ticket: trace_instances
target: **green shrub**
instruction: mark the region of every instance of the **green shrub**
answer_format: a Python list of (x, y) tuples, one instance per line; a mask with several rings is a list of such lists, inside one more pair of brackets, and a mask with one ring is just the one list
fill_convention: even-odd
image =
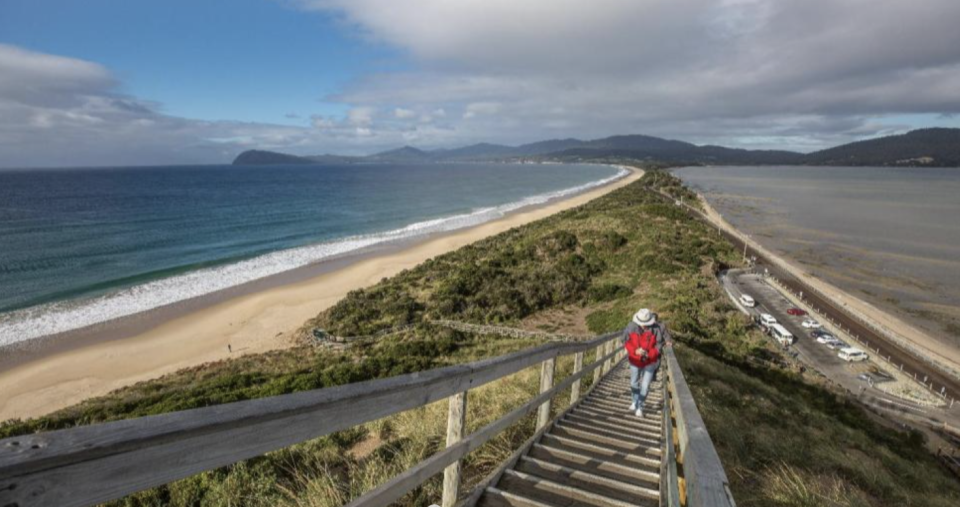
[(606, 284), (595, 285), (590, 287), (588, 293), (588, 297), (590, 301), (595, 303), (600, 302), (606, 302), (632, 295), (632, 290), (625, 286), (613, 283), (604, 283)]

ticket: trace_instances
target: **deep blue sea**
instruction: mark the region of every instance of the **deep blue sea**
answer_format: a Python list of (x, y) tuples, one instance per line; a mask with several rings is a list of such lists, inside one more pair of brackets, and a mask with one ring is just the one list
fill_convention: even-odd
[(423, 165), (268, 166), (263, 167), (217, 166), (0, 171), (0, 346), (81, 327), (163, 306), (344, 255), (375, 245), (471, 226), (503, 216), (508, 211), (577, 193), (625, 174), (611, 166), (585, 165), (429, 164)]

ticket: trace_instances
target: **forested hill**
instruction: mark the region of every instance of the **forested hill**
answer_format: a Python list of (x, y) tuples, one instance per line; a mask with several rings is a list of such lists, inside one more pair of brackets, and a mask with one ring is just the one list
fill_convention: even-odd
[(402, 163), (480, 161), (552, 160), (573, 161), (605, 159), (613, 158), (680, 164), (802, 165), (872, 166), (923, 166), (960, 167), (960, 129), (933, 128), (913, 131), (905, 134), (851, 143), (808, 154), (787, 151), (739, 149), (708, 145), (700, 146), (687, 142), (640, 135), (622, 135), (587, 141), (572, 139), (549, 140), (517, 146), (483, 143), (458, 148), (427, 151), (408, 146), (361, 157), (353, 157), (333, 155), (298, 156), (266, 151), (252, 150), (241, 153), (234, 161), (234, 165), (305, 164), (382, 162)]
[(906, 134), (856, 142), (812, 153), (804, 157), (804, 163), (814, 165), (873, 166), (923, 166), (960, 167), (960, 129), (931, 128), (912, 131)]

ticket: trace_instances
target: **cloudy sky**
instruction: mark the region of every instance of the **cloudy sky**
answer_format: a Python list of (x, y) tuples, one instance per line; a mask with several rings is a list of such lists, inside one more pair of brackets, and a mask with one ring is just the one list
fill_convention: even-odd
[(519, 143), (562, 137), (595, 138), (615, 134), (636, 133), (737, 147), (812, 150), (853, 140), (929, 126), (960, 127), (960, 0), (166, 0), (162, 2), (93, 0), (0, 0), (0, 167), (69, 166), (227, 162), (243, 149), (262, 148), (301, 154), (333, 153), (362, 154), (409, 144), (424, 148), (448, 147), (478, 142)]

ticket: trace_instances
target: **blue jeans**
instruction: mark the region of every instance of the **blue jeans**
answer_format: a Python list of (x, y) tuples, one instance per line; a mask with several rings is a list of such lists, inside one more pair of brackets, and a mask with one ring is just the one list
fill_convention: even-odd
[(640, 368), (631, 364), (630, 366), (631, 378), (631, 389), (633, 401), (638, 408), (642, 408), (649, 391), (649, 387), (659, 366), (659, 362)]

